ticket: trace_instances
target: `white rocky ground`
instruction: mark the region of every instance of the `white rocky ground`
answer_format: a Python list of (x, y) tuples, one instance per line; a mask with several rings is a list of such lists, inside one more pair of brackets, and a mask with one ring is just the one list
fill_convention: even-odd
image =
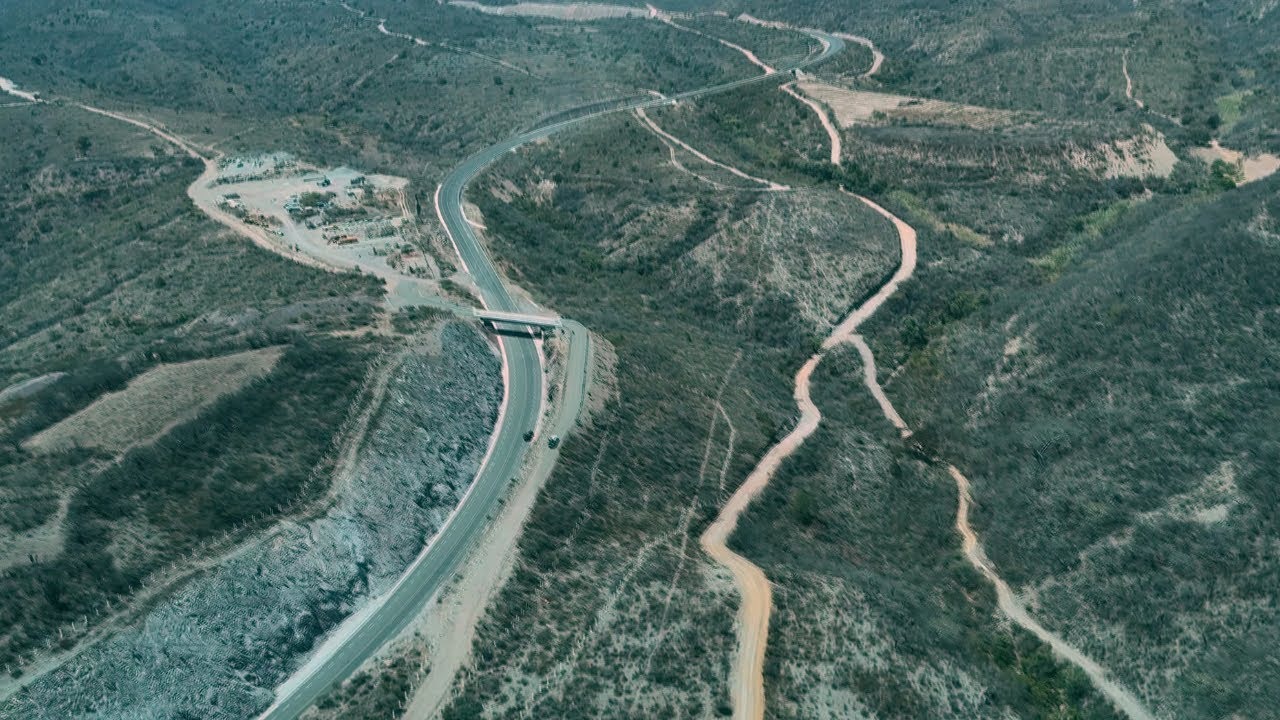
[(326, 514), (303, 524), (289, 523), (159, 603), (139, 625), (93, 647), (0, 706), (0, 718), (28, 719), (111, 718), (243, 718), (255, 716), (270, 704), (274, 689), (302, 659), (318, 638), (376, 594), (386, 591), (440, 526), (463, 494), (483, 456), (501, 397), (498, 360), (485, 341), (470, 327), (454, 323), (443, 328), (440, 350), (405, 350), (361, 453), (353, 480)]

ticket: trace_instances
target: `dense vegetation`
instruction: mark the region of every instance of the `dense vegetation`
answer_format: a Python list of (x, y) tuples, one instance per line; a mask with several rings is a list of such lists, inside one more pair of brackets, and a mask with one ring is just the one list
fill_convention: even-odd
[[(1274, 182), (1213, 197), (1159, 196), (1123, 210), (1104, 230), (1074, 242), (1069, 266), (1060, 277), (1005, 288), (960, 323), (931, 321), (943, 301), (923, 282), (887, 315), (878, 337), (882, 357), (899, 357), (906, 363), (892, 391), (917, 419), (923, 442), (969, 469), (979, 501), (975, 522), (987, 539), (988, 553), (1012, 581), (1036, 592), (1046, 619), (1095, 652), (1133, 686), (1144, 690), (1175, 715), (1259, 714), (1273, 699), (1261, 686), (1242, 687), (1230, 680), (1241, 673), (1262, 678), (1268, 671), (1254, 661), (1259, 648), (1275, 643), (1277, 616), (1254, 602), (1277, 569), (1258, 549), (1275, 537), (1273, 484), (1264, 479), (1271, 443), (1265, 428), (1274, 427), (1274, 378), (1255, 362), (1275, 351), (1270, 330), (1280, 263), (1276, 252)], [(1214, 641), (1189, 641), (1174, 627), (1212, 629)], [(932, 327), (915, 349), (901, 327)]]
[[(1109, 74), (1068, 72), (1090, 54), (1044, 51), (1065, 29), (1051, 23), (1022, 29), (1023, 37), (967, 50), (966, 61), (938, 66), (939, 45), (898, 49), (881, 79), (890, 90), (1038, 112), (1030, 123), (995, 131), (899, 124), (846, 133), (847, 165), (838, 178), (819, 169), (825, 140), (802, 108), (786, 107), (764, 86), (651, 114), (668, 130), (748, 172), (794, 183), (837, 182), (875, 194), (921, 231), (922, 269), (869, 329), (891, 393), (930, 451), (957, 460), (976, 478), (977, 525), (999, 567), (1033, 594), (1046, 621), (1103, 661), (1161, 711), (1177, 714), (1259, 713), (1268, 695), (1232, 686), (1227, 677), (1248, 668), (1207, 641), (1188, 652), (1186, 635), (1157, 632), (1152, 623), (1202, 622), (1225, 631), (1226, 618), (1276, 627), (1275, 618), (1231, 605), (1196, 611), (1231, 574), (1205, 565), (1202, 552), (1187, 553), (1175, 580), (1156, 580), (1156, 557), (1187, 524), (1171, 526), (1165, 502), (1184, 505), (1196, 482), (1168, 483), (1169, 461), (1201, 481), (1222, 465), (1171, 452), (1184, 433), (1203, 438), (1201, 453), (1220, 450), (1228, 428), (1273, 426), (1270, 418), (1243, 418), (1246, 408), (1213, 405), (1219, 426), (1178, 423), (1143, 441), (1150, 480), (1134, 477), (1133, 434), (1171, 376), (1157, 371), (1137, 383), (1149, 393), (1104, 423), (1098, 414), (1067, 421), (1062, 414), (1094, 390), (1118, 401), (1120, 378), (1106, 384), (1077, 364), (1086, 346), (1120, 370), (1115, 344), (1143, 332), (1165, 353), (1174, 316), (1150, 311), (1181, 306), (1175, 291), (1229, 276), (1169, 236), (1218, 243), (1224, 216), (1249, 228), (1228, 251), (1252, 267), (1250, 287), (1272, 287), (1268, 261), (1253, 246), (1273, 232), (1273, 209), (1220, 206), (1225, 175), (1184, 157), (1168, 178), (1103, 167), (1100, 149), (1156, 123), (1180, 152), (1214, 129), (1193, 74), (1174, 62), (1146, 82), (1192, 77), (1191, 85), (1169, 85), (1169, 95), (1186, 97), (1182, 127), (1138, 109)], [(768, 673), (779, 716), (808, 717), (857, 709), (891, 717), (986, 715), (1003, 707), (1034, 716), (1108, 717), (1112, 714), (1079, 674), (1023, 633), (993, 624), (990, 588), (964, 565), (954, 533), (955, 489), (947, 477), (899, 447), (856, 381), (856, 361), (848, 358), (824, 372), (825, 382), (843, 382), (848, 405), (828, 403), (833, 423), (797, 458), (752, 514), (737, 541), (749, 556), (762, 560), (779, 590), (779, 608)], [(582, 276), (608, 272), (611, 281), (597, 288), (606, 308), (617, 294), (618, 247), (580, 272), (570, 250), (531, 257), (517, 246), (499, 246), (531, 280), (568, 272), (575, 280), (546, 288), (561, 308)], [(1071, 337), (1041, 339), (1066, 355), (1050, 364), (1037, 356), (1038, 381), (987, 386), (1015, 328), (1075, 328)], [(503, 197), (511, 203), (481, 203), (501, 236), (547, 239), (548, 203)], [(1100, 282), (1117, 289), (1131, 277), (1130, 301), (1089, 301), (1111, 318), (1077, 313), (1078, 292), (1027, 317), (1060, 288)], [(1192, 61), (1209, 30), (1184, 31), (1182, 13), (1163, 10), (1145, 31), (1157, 48), (1177, 43)], [(504, 607), (528, 607), (534, 596), (516, 591), (500, 601), (479, 666), (482, 678), (493, 646), (524, 660), (541, 655), (506, 639)], [(488, 713), (528, 693), (491, 677), (454, 706), (461, 718), (489, 699)], [(1077, 554), (1126, 534), (1131, 521), (1136, 544), (1104, 567), (1124, 580), (1108, 582)], [(545, 707), (592, 717), (602, 709), (567, 688), (534, 697)], [(1250, 599), (1272, 571), (1260, 557), (1235, 546), (1232, 557), (1262, 565), (1232, 590)], [(1182, 380), (1183, 394), (1206, 385), (1202, 377), (1256, 377), (1255, 371), (1199, 368)], [(1107, 250), (1134, 235), (1169, 249), (1123, 259)], [(561, 528), (575, 515), (596, 518), (597, 506), (549, 499)], [(1151, 616), (1153, 598), (1133, 594), (1153, 583), (1186, 597)], [(1159, 676), (1170, 663), (1201, 663), (1176, 690)], [(646, 545), (609, 531), (609, 542), (632, 549), (643, 585)], [(1251, 658), (1270, 635), (1242, 637), (1232, 630), (1230, 644)], [(582, 456), (582, 473), (603, 467), (616, 440)], [(1270, 531), (1248, 518), (1230, 537), (1265, 538)], [(606, 221), (601, 235), (630, 248), (626, 228)], [(526, 544), (523, 557), (540, 569), (548, 557), (542, 544)], [(608, 178), (634, 177), (636, 167), (615, 156)], [(936, 15), (937, 35), (963, 32), (945, 12)], [(1266, 498), (1226, 497), (1228, 508), (1264, 506)], [(1095, 33), (1093, 57), (1121, 58)], [(1264, 296), (1226, 303), (1267, 313)], [(1255, 437), (1227, 456), (1256, 452), (1267, 441)], [(562, 152), (558, 167), (580, 170), (577, 154)], [(792, 6), (800, 23), (822, 26), (805, 8)], [(575, 543), (575, 567), (597, 574)], [(844, 20), (829, 26), (875, 35)], [(596, 227), (598, 222), (562, 223), (557, 229)], [(1108, 466), (1128, 469), (1124, 479), (1105, 473)], [(1037, 67), (1022, 62), (1036, 52), (1046, 61)], [(515, 210), (523, 215), (512, 230), (506, 217)], [(1194, 512), (1223, 512), (1212, 501)], [(647, 430), (668, 438), (665, 422)], [(625, 437), (634, 444), (646, 435), (638, 429)], [(1267, 356), (1260, 346), (1238, 357)], [(1098, 26), (1119, 22), (1099, 12)]]
[[(0, 26), (0, 66), (26, 86), (80, 98), (92, 97), (110, 106), (142, 108), (198, 142), (219, 142), (224, 149), (251, 151), (286, 150), (317, 162), (381, 168), (415, 180), (426, 174), (437, 176), (468, 154), (502, 138), (538, 117), (590, 102), (645, 93), (646, 88), (669, 92), (753, 73), (736, 51), (659, 23), (618, 20), (582, 25), (492, 16), (444, 4), (362, 0), (347, 3), (364, 15), (348, 11), (339, 4), (284, 0), (184, 5), (144, 1), (97, 7), (92, 3), (23, 1), (6, 5), (4, 26)], [(386, 18), (387, 31), (411, 34), (428, 42), (425, 46), (379, 33), (378, 18)], [(436, 182), (423, 182), (428, 197)]]
[(744, 10), (763, 17), (781, 17), (799, 24), (852, 32), (874, 38), (888, 59), (873, 84), (929, 97), (1003, 108), (1041, 111), (1058, 118), (1099, 122), (1118, 112), (1137, 111), (1126, 95), (1122, 63), (1126, 55), (1135, 95), (1148, 105), (1141, 115), (1167, 132), (1198, 144), (1222, 134), (1226, 143), (1256, 148), (1280, 149), (1273, 119), (1280, 99), (1274, 39), (1280, 30), (1280, 19), (1259, 0), (1228, 5), (1209, 3), (1145, 2), (1135, 6), (1097, 0), (1072, 4), (1068, 14), (1056, 3), (990, 1), (958, 3), (917, 0), (852, 5), (846, 0), (826, 0), (780, 5), (749, 0), (728, 0), (716, 4), (734, 13)]

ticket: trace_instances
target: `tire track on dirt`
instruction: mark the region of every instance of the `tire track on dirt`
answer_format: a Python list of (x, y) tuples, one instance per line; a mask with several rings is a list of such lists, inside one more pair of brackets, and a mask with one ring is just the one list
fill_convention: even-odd
[[(916, 261), (915, 232), (900, 233), (901, 261), (892, 279), (860, 306), (826, 338), (819, 351), (810, 356), (795, 376), (794, 397), (801, 416), (796, 426), (779, 442), (769, 449), (757, 465), (722, 508), (720, 514), (699, 539), (704, 550), (716, 561), (730, 570), (743, 600), (738, 611), (738, 647), (730, 690), (735, 720), (759, 720), (764, 717), (765, 701), (763, 681), (763, 669), (772, 604), (770, 583), (761, 569), (749, 560), (729, 549), (727, 543), (744, 511), (765, 488), (784, 460), (796, 451), (819, 426), (822, 414), (810, 396), (812, 374), (829, 351), (841, 345), (862, 341), (855, 332), (859, 324), (871, 316), (914, 271)], [(859, 200), (890, 218), (888, 212), (867, 198), (856, 196)]]
[(646, 126), (650, 130), (660, 138), (677, 146), (705, 163), (722, 169), (736, 176), (761, 185), (767, 190), (776, 192), (790, 190), (789, 186), (779, 184), (773, 181), (750, 175), (737, 168), (714, 159), (675, 136), (662, 129), (659, 125), (648, 116), (643, 108), (637, 108), (634, 113)]
[[(763, 667), (772, 604), (770, 583), (760, 568), (726, 547), (742, 512), (765, 487), (784, 459), (796, 451), (818, 426), (822, 415), (810, 397), (811, 376), (827, 351), (847, 343), (855, 346), (862, 360), (864, 383), (887, 419), (905, 440), (913, 434), (878, 382), (874, 354), (863, 336), (855, 331), (913, 274), (917, 263), (917, 235), (915, 229), (872, 200), (841, 188), (842, 192), (862, 202), (892, 223), (900, 239), (901, 256), (898, 269), (881, 288), (837, 326), (796, 375), (794, 394), (801, 417), (794, 429), (769, 451), (721, 510), (719, 517), (702, 535), (703, 548), (716, 560), (731, 571), (742, 595), (738, 628), (738, 653), (730, 686), (735, 720), (760, 720), (764, 715)], [(1050, 646), (1059, 657), (1081, 669), (1100, 693), (1133, 720), (1157, 720), (1136, 696), (1112, 680), (1102, 666), (1074, 646), (1036, 621), (989, 561), (968, 519), (973, 502), (969, 482), (954, 465), (945, 464), (957, 487), (958, 501), (955, 527), (961, 536), (965, 559), (995, 587), (998, 607), (1010, 620)], [(785, 86), (781, 87), (816, 111), (825, 128), (830, 120), (821, 106), (806, 100)], [(832, 164), (839, 164), (836, 148), (838, 134), (832, 136)], [(739, 18), (775, 27), (790, 27), (777, 23), (768, 23), (746, 16)], [(868, 76), (877, 70), (883, 58), (878, 55)], [(858, 37), (832, 33), (848, 40)]]
[(817, 115), (830, 140), (830, 163), (837, 166), (841, 165), (842, 149), (842, 141), (838, 131), (825, 108), (816, 101), (801, 94), (796, 89), (796, 83), (792, 82), (781, 86), (781, 90), (812, 109)]

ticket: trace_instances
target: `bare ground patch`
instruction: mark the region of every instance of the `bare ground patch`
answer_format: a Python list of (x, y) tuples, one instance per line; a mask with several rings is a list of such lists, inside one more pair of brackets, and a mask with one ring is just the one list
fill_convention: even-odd
[(631, 6), (594, 3), (539, 3), (535, 2), (506, 5), (490, 4), (468, 0), (451, 0), (450, 4), (478, 11), (487, 14), (527, 17), (544, 17), (570, 21), (586, 21), (625, 17), (645, 17), (649, 12), (644, 8)]
[(27, 449), (47, 452), (78, 446), (91, 446), (114, 452), (120, 452), (135, 444), (154, 439), (179, 422), (195, 417), (201, 410), (220, 398), (239, 389), (251, 381), (270, 372), (283, 353), (283, 347), (275, 346), (216, 358), (161, 365), (137, 377), (123, 390), (105, 395), (87, 407), (34, 436), (23, 444)]
[(1020, 114), (1010, 111), (888, 93), (852, 90), (806, 79), (796, 84), (802, 92), (829, 107), (834, 114), (839, 125), (846, 128), (858, 124), (878, 124), (896, 120), (921, 123), (987, 129), (1013, 124), (1018, 120)]
[(1104, 178), (1109, 179), (1121, 177), (1169, 177), (1179, 159), (1166, 143), (1164, 135), (1149, 125), (1143, 125), (1143, 131), (1133, 137), (1101, 145), (1092, 149), (1078, 149), (1071, 152), (1068, 159), (1072, 166), (1097, 172)]
[(1209, 147), (1192, 149), (1192, 154), (1208, 163), (1220, 160), (1240, 167), (1245, 183), (1262, 179), (1280, 170), (1280, 157), (1270, 154), (1264, 154), (1253, 156), (1245, 156), (1242, 152), (1223, 147), (1214, 139)]

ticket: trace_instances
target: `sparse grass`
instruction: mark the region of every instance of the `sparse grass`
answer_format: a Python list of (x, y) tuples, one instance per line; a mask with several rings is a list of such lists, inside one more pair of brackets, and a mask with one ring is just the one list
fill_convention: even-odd
[(159, 436), (174, 423), (191, 419), (223, 395), (236, 392), (247, 383), (270, 372), (284, 351), (282, 347), (272, 347), (208, 359), (161, 365), (131, 380), (123, 390), (102, 396), (82, 410), (24, 441), (24, 448), (41, 452), (48, 452), (79, 446), (92, 447), (115, 453)]
[(1221, 122), (1219, 132), (1228, 133), (1243, 116), (1243, 106), (1251, 95), (1251, 91), (1242, 90), (1219, 97), (1216, 101), (1217, 107), (1217, 112)]

